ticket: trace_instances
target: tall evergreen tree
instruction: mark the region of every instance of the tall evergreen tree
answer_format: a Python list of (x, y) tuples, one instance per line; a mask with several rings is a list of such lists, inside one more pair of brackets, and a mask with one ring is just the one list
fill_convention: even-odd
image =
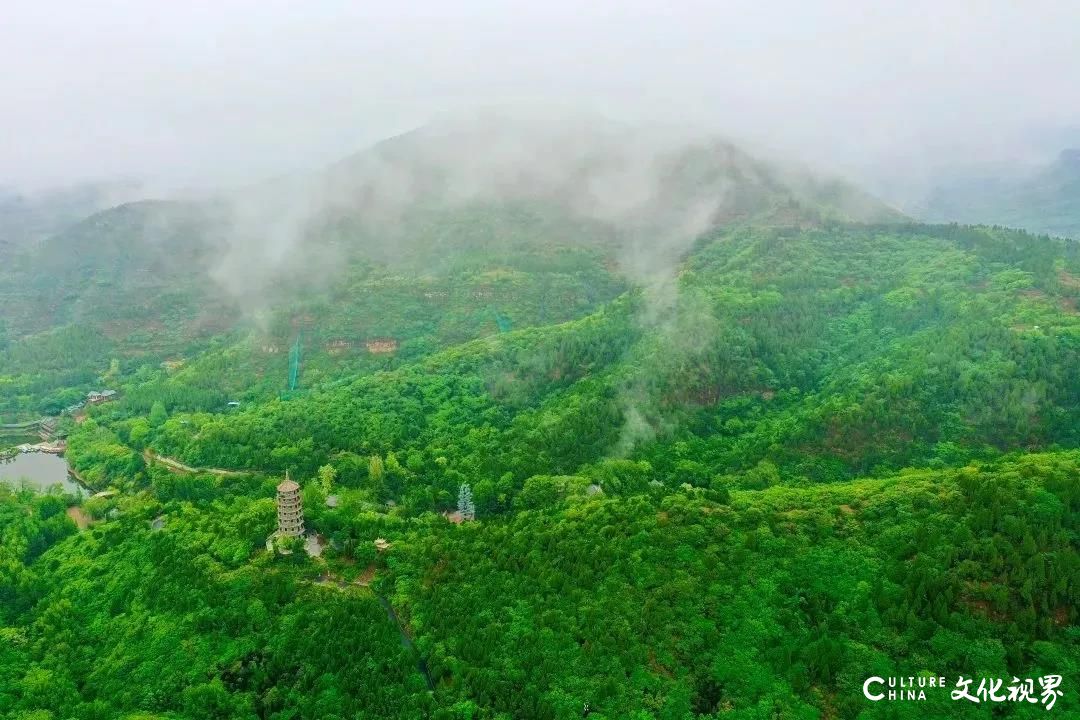
[(462, 483), (459, 490), (457, 505), (458, 510), (464, 520), (473, 520), (475, 517), (475, 505), (473, 500), (471, 488), (468, 483)]

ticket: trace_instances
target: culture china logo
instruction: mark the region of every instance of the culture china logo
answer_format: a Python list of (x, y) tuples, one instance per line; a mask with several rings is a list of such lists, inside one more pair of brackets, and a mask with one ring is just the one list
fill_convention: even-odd
[[(1012, 677), (1010, 682), (1000, 678), (979, 678), (977, 684), (975, 678), (959, 677), (949, 693), (950, 700), (977, 703), (1019, 703), (1040, 704), (1050, 711), (1064, 692), (1060, 689), (1062, 675), (1046, 675), (1036, 678), (1024, 678)], [(885, 701), (889, 702), (924, 701), (927, 697), (927, 692), (944, 691), (949, 687), (945, 677), (922, 676), (888, 677), (871, 676), (863, 683), (863, 694), (869, 700), (875, 702)]]

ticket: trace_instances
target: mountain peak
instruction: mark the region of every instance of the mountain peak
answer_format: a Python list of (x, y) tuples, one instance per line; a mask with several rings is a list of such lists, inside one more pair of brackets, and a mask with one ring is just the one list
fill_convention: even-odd
[(1058, 160), (1058, 164), (1065, 167), (1070, 168), (1080, 169), (1080, 148), (1068, 148), (1061, 151)]

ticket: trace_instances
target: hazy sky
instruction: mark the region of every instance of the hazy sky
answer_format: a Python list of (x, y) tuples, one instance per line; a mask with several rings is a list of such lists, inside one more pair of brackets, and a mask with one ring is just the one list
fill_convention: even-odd
[(55, 183), (129, 174), (180, 183), (235, 182), (322, 164), (440, 114), (482, 105), (517, 103), (579, 107), (634, 122), (695, 125), (762, 142), (811, 162), (850, 168), (886, 160), (916, 166), (939, 158), (992, 156), (1012, 148), (1013, 137), (1027, 128), (1080, 124), (1080, 3), (1068, 0), (848, 2), (829, 0), (774, 2), (644, 2), (633, 0), (495, 2), (486, 0), (383, 2), (228, 0), (63, 2), (0, 0), (0, 184)]

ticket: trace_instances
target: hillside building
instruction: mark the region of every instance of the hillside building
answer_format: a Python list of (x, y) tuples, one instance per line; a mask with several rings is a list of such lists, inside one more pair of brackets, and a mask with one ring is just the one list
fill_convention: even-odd
[(365, 346), (369, 353), (376, 354), (384, 354), (396, 352), (399, 344), (395, 338), (373, 338), (365, 341)]
[(92, 391), (87, 394), (87, 404), (100, 404), (115, 399), (117, 395), (117, 392), (113, 390), (105, 390), (100, 392), (96, 391)]
[(278, 534), (284, 537), (298, 537), (303, 536), (305, 531), (303, 511), (299, 484), (289, 479), (287, 472), (286, 479), (277, 486)]

